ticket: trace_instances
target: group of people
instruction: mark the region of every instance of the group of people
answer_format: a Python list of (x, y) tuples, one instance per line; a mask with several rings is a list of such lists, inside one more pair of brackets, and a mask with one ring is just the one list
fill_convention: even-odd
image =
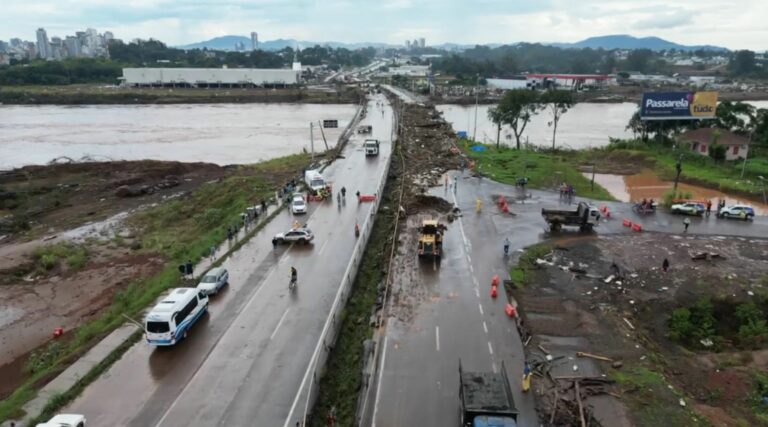
[(573, 199), (575, 192), (573, 185), (563, 182), (559, 187), (559, 194), (560, 200), (565, 200), (570, 203)]

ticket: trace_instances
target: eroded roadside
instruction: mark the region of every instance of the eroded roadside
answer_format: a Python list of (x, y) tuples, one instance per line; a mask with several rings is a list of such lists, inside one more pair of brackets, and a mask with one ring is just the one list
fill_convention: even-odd
[[(765, 317), (768, 305), (768, 240), (715, 236), (684, 236), (654, 233), (562, 238), (526, 250), (514, 276), (518, 284), (508, 290), (520, 303), (523, 325), (531, 337), (527, 347), (528, 359), (534, 370), (533, 385), (541, 422), (550, 425), (579, 425), (581, 416), (604, 425), (758, 425), (766, 420), (766, 377), (759, 373), (767, 369)], [(670, 263), (667, 271), (663, 270), (664, 259)], [(580, 398), (575, 394), (578, 383)]]

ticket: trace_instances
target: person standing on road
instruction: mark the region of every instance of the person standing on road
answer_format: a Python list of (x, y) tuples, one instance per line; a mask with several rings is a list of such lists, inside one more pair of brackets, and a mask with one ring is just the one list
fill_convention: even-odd
[(211, 262), (215, 261), (216, 257), (216, 245), (212, 245), (210, 248), (210, 260)]
[(454, 192), (458, 191), (457, 190), (458, 178), (458, 176), (454, 176)]
[(684, 232), (687, 233), (689, 227), (691, 223), (691, 222), (689, 218), (685, 218), (683, 222), (684, 226)]
[(668, 271), (670, 264), (667, 258), (664, 258), (662, 265), (662, 269), (665, 273)]
[(509, 254), (510, 242), (509, 238), (505, 238), (504, 245), (504, 254), (507, 255)]
[(711, 212), (712, 204), (711, 200), (707, 200), (706, 205), (706, 217), (709, 217)]

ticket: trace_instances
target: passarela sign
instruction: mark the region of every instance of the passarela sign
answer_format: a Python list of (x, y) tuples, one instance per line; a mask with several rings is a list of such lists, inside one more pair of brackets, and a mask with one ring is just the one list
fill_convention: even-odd
[(718, 96), (718, 92), (712, 91), (704, 92), (658, 92), (644, 93), (641, 105), (641, 119), (646, 120), (665, 120), (708, 119), (714, 118), (715, 114)]

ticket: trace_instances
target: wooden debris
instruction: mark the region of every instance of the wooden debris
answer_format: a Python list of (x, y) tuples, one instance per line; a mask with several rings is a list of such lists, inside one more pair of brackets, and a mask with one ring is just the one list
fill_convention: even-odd
[(635, 330), (635, 328), (633, 324), (626, 318), (624, 318), (626, 317), (622, 318), (625, 323), (629, 326), (631, 330)]
[(576, 356), (579, 357), (585, 357), (598, 360), (610, 362), (614, 362), (614, 359), (612, 359), (608, 357), (597, 355), (585, 352), (576, 352)]

